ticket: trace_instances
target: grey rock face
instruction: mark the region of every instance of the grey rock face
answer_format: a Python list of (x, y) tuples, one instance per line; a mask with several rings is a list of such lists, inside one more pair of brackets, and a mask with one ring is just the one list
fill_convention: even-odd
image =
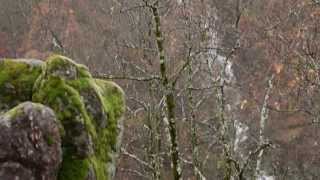
[(21, 180), (25, 179), (30, 180), (51, 180), (56, 179), (56, 175), (62, 158), (61, 143), (59, 131), (59, 126), (53, 111), (49, 108), (42, 105), (28, 102), (19, 105), (0, 117), (0, 179), (9, 180), (17, 179)]

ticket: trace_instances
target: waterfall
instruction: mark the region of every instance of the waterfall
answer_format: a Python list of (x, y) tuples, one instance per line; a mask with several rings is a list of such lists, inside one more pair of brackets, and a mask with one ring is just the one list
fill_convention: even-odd
[[(206, 21), (205, 27), (209, 29), (209, 34), (210, 38), (209, 43), (210, 47), (214, 47), (209, 50), (208, 65), (210, 70), (213, 71), (213, 67), (217, 65), (219, 67), (225, 67), (223, 71), (225, 70), (223, 80), (226, 82), (227, 86), (225, 87), (227, 99), (228, 99), (226, 106), (226, 110), (229, 116), (228, 117), (233, 125), (234, 130), (233, 149), (235, 155), (239, 157), (240, 161), (244, 161), (247, 157), (247, 153), (245, 151), (244, 146), (242, 146), (248, 139), (249, 126), (239, 120), (240, 119), (238, 111), (240, 105), (242, 100), (241, 93), (236, 87), (232, 86), (237, 83), (237, 79), (234, 74), (233, 66), (233, 62), (229, 60), (224, 56), (220, 55), (217, 51), (215, 47), (219, 47), (219, 41), (218, 32), (213, 29), (215, 28), (209, 28), (209, 25)], [(259, 175), (255, 180), (274, 180), (275, 178), (274, 176), (270, 176), (262, 169)], [(213, 15), (215, 19), (219, 19), (218, 18), (215, 12)]]

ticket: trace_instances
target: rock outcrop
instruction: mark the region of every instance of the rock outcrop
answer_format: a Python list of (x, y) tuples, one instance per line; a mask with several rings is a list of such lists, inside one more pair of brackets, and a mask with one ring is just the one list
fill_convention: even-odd
[[(25, 101), (30, 101), (44, 105), (52, 109), (59, 122), (59, 131), (61, 138), (62, 161), (56, 174), (58, 180), (100, 180), (111, 179), (115, 170), (115, 161), (119, 147), (121, 132), (121, 118), (124, 111), (124, 95), (120, 87), (111, 82), (102, 80), (94, 79), (86, 67), (76, 63), (70, 59), (59, 55), (49, 57), (44, 63), (36, 60), (10, 60), (6, 59), (0, 61), (0, 111), (6, 111)], [(5, 151), (4, 144), (0, 144), (0, 152)], [(12, 169), (7, 165), (0, 169), (0, 172), (5, 169)], [(43, 153), (38, 154), (43, 157), (49, 154)], [(6, 123), (5, 119), (1, 119), (0, 123)], [(41, 121), (48, 121), (43, 116)]]

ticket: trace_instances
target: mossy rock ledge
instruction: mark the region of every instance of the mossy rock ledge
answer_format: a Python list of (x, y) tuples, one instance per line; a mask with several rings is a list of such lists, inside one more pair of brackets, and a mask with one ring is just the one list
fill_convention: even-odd
[(41, 73), (42, 69), (43, 62), (39, 60), (31, 59), (0, 59), (0, 112), (4, 112), (24, 101), (31, 101), (32, 97), (32, 91), (34, 83)]
[[(8, 111), (24, 101), (40, 104), (52, 109), (59, 123), (59, 133), (61, 137), (61, 141), (62, 161), (59, 166), (56, 177), (50, 179), (67, 180), (105, 180), (112, 179), (115, 172), (115, 163), (118, 154), (122, 131), (122, 119), (125, 108), (124, 94), (121, 88), (113, 82), (93, 78), (87, 67), (76, 63), (72, 60), (66, 57), (58, 55), (50, 56), (45, 62), (34, 60), (20, 60), (4, 59), (0, 60), (0, 112)], [(0, 143), (0, 156), (3, 148)], [(0, 170), (0, 180), (1, 178), (1, 168)]]

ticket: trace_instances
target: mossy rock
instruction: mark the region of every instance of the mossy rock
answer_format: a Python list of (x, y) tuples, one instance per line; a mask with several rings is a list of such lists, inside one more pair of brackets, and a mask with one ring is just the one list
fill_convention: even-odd
[(43, 66), (42, 73), (36, 81), (34, 85), (32, 101), (41, 103), (50, 107), (55, 111), (56, 115), (61, 123), (62, 144), (63, 152), (63, 160), (58, 177), (59, 180), (70, 180), (74, 179), (78, 180), (93, 179), (101, 180), (110, 179), (114, 170), (114, 162), (118, 149), (120, 130), (119, 128), (121, 117), (124, 111), (124, 95), (121, 88), (111, 82), (93, 79), (87, 68), (85, 66), (77, 64), (70, 59), (58, 55), (50, 57)]
[(115, 168), (115, 161), (119, 148), (121, 133), (121, 118), (125, 108), (124, 94), (119, 86), (111, 82), (97, 79), (93, 79), (87, 68), (65, 57), (56, 55), (49, 58), (45, 63), (39, 60), (25, 59), (0, 59), (0, 112), (5, 111), (25, 101), (31, 101), (40, 103), (51, 107), (54, 111), (60, 123), (60, 133), (62, 137), (63, 160), (58, 175), (58, 179), (62, 180), (67, 179), (92, 179), (103, 180), (112, 178)]
[(33, 86), (36, 80), (41, 73), (41, 67), (43, 63), (39, 60), (29, 59), (28, 60), (24, 59), (0, 59), (0, 112), (8, 110), (22, 102), (32, 100), (32, 92)]
[(114, 82), (97, 79), (95, 81), (99, 88), (99, 91), (102, 95), (104, 106), (108, 114), (109, 124), (108, 131), (102, 131), (99, 133), (99, 137), (105, 137), (103, 143), (110, 144), (110, 150), (108, 156), (110, 158), (108, 165), (108, 172), (112, 173), (111, 176), (114, 176), (115, 170), (115, 162), (118, 156), (120, 148), (121, 140), (123, 129), (123, 114), (125, 111), (125, 102), (124, 93), (122, 89), (116, 84)]

